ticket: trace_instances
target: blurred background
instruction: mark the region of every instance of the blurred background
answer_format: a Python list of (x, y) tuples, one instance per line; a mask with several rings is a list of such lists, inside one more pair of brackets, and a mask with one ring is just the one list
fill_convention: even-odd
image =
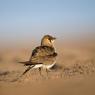
[(95, 41), (95, 0), (0, 0), (0, 48), (17, 47), (21, 46), (22, 47), (26, 47), (26, 49), (30, 45), (40, 44), (40, 39), (41, 39), (43, 35), (48, 34), (55, 36), (58, 38), (57, 42), (62, 44), (61, 45), (69, 44), (73, 45), (71, 43), (84, 45), (84, 43), (86, 43), (92, 46), (94, 46), (93, 45)]
[[(0, 95), (35, 95), (90, 95), (95, 95), (95, 90), (92, 88), (95, 88), (95, 0), (0, 0)], [(48, 34), (56, 37), (57, 39), (55, 43), (56, 51), (58, 54), (57, 61), (56, 61), (58, 66), (60, 67), (61, 66), (60, 70), (54, 72), (50, 72), (48, 77), (46, 72), (42, 72), (43, 76), (40, 76), (37, 70), (31, 70), (27, 75), (17, 82), (11, 82), (14, 80), (21, 74), (27, 68), (18, 62), (23, 62), (29, 60), (32, 51), (36, 46), (40, 45), (40, 41), (42, 37), (47, 34)]]

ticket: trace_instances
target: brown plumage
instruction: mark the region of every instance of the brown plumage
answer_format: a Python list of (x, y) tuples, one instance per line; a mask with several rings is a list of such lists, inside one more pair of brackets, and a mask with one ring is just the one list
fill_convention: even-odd
[(29, 66), (22, 75), (23, 75), (32, 68), (39, 68), (40, 71), (42, 67), (43, 68), (44, 68), (48, 70), (55, 65), (57, 53), (55, 51), (55, 47), (54, 49), (53, 43), (56, 38), (49, 35), (45, 35), (42, 39), (41, 41), (41, 45), (35, 48), (32, 53), (30, 58), (29, 61), (25, 62), (22, 62), (24, 65)]

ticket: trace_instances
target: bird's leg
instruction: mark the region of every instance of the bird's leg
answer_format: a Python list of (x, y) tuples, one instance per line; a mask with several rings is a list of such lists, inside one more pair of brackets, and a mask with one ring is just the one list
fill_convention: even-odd
[(39, 67), (39, 70), (41, 76), (41, 67)]
[(46, 69), (47, 76), (48, 76), (48, 72), (49, 72), (47, 68)]

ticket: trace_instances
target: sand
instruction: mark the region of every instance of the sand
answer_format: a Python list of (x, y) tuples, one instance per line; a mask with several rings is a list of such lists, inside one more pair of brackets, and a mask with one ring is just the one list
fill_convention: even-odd
[(24, 76), (17, 81), (14, 82), (13, 80), (20, 76), (25, 69), (27, 68), (23, 66), (24, 65), (18, 63), (18, 61), (27, 61), (31, 53), (31, 49), (27, 48), (23, 49), (12, 49), (1, 51), (0, 56), (0, 95), (41, 95), (95, 95), (95, 89), (94, 91), (95, 85), (95, 49), (92, 45), (92, 47), (86, 47), (70, 46), (64, 47), (64, 45), (57, 45), (56, 48), (57, 46), (56, 50), (58, 51), (57, 66), (58, 64), (57, 68), (50, 72), (49, 72), (48, 76), (44, 69), (42, 72), (42, 76), (41, 77), (38, 71), (39, 70), (31, 70)]

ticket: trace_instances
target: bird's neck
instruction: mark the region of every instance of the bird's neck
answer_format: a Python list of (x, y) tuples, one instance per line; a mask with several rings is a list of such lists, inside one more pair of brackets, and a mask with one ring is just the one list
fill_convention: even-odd
[(41, 44), (41, 46), (45, 46), (54, 48), (54, 46), (50, 44)]

